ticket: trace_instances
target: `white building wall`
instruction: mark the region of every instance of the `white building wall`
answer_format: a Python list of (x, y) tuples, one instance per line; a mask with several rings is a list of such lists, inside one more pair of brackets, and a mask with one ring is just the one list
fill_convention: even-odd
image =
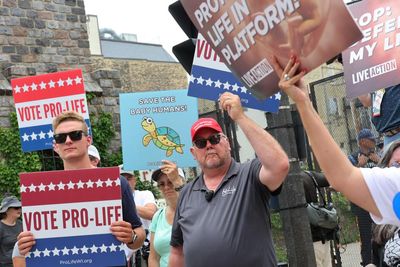
[(88, 34), (89, 44), (91, 55), (102, 55), (101, 48), (99, 32), (98, 19), (96, 15), (87, 15), (87, 28)]
[[(239, 152), (240, 160), (243, 163), (251, 160), (255, 158), (255, 152), (254, 150), (245, 136), (243, 132), (240, 128), (241, 127), (237, 127), (237, 139), (240, 146)], [(264, 112), (257, 110), (252, 109), (248, 109), (244, 111), (246, 115), (257, 123), (260, 127), (265, 128), (267, 127), (267, 122), (266, 117)]]

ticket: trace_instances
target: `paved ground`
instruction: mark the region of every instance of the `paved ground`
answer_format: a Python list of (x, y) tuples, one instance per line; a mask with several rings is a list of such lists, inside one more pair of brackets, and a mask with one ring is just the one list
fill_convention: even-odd
[(341, 253), (342, 265), (344, 267), (360, 267), (361, 258), (360, 255), (360, 243), (353, 243), (345, 245), (345, 249), (341, 249)]

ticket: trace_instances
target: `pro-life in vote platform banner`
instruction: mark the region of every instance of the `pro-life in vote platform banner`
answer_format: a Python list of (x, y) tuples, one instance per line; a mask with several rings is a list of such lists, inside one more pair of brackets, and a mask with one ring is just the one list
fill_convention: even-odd
[(205, 0), (181, 0), (184, 9), (198, 30), (212, 47), (227, 66), (254, 95), (260, 99), (264, 99), (278, 92), (278, 78), (273, 69), (272, 62), (274, 55), (284, 67), (293, 53), (301, 60), (301, 69), (312, 70), (335, 56), (355, 42), (362, 38), (362, 34), (349, 13), (343, 1), (337, 0), (219, 0), (212, 1)]
[(364, 0), (349, 5), (350, 10), (356, 21), (364, 34), (364, 38), (343, 52), (344, 75), (346, 86), (347, 96), (351, 98), (394, 85), (399, 84), (400, 82), (399, 68), (400, 64), (400, 4), (398, 0), (387, 0), (383, 1), (371, 0)]
[(81, 69), (73, 70), (27, 77), (12, 79), (11, 82), (19, 127), (21, 144), (23, 152), (28, 152), (48, 149), (52, 149), (53, 136), (52, 125), (53, 118), (65, 111), (73, 110), (81, 114), (90, 128), (89, 114), (84, 87)]
[(190, 152), (190, 148), (192, 144), (190, 134), (191, 125), (198, 119), (197, 98), (187, 96), (187, 90), (166, 90), (160, 91), (120, 94), (120, 105), (121, 127), (123, 162), (124, 170), (137, 170), (158, 169), (162, 164), (161, 160), (166, 159), (174, 162), (181, 168), (188, 167), (192, 167), (197, 165)]
[(215, 101), (219, 98), (222, 93), (229, 92), (239, 95), (243, 106), (268, 112), (278, 113), (281, 94), (279, 92), (264, 100), (260, 100), (253, 97), (250, 91), (244, 86), (241, 83), (220, 59), (216, 53), (200, 33), (198, 34), (196, 46), (188, 91), (188, 95)]
[(90, 267), (111, 266), (125, 266), (125, 256), (122, 244), (111, 233), (109, 228), (112, 222), (122, 220), (121, 190), (120, 188), (119, 167), (111, 168), (97, 168), (82, 170), (59, 171), (28, 173), (20, 173), (21, 193), (21, 198), (23, 209), (23, 225), (24, 231), (30, 231), (34, 234), (36, 243), (26, 257), (27, 267), (60, 266)]

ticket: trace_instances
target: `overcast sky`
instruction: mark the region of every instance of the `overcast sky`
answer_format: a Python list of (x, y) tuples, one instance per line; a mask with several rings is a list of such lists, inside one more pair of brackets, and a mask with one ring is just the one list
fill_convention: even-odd
[(188, 39), (168, 11), (168, 6), (177, 0), (113, 0), (109, 1), (99, 0), (84, 0), (86, 12), (87, 15), (97, 15), (100, 28), (112, 28), (117, 34), (126, 33), (130, 33), (137, 34), (138, 42), (147, 42), (160, 44), (172, 55), (171, 46)]

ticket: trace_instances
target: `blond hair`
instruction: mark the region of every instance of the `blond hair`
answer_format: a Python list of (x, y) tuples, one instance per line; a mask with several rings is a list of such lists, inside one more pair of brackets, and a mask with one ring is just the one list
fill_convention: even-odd
[(61, 113), (56, 117), (55, 117), (52, 123), (53, 131), (54, 133), (56, 129), (61, 123), (68, 121), (77, 121), (82, 123), (82, 129), (86, 136), (88, 133), (88, 127), (83, 117), (78, 113), (74, 111), (66, 111)]

